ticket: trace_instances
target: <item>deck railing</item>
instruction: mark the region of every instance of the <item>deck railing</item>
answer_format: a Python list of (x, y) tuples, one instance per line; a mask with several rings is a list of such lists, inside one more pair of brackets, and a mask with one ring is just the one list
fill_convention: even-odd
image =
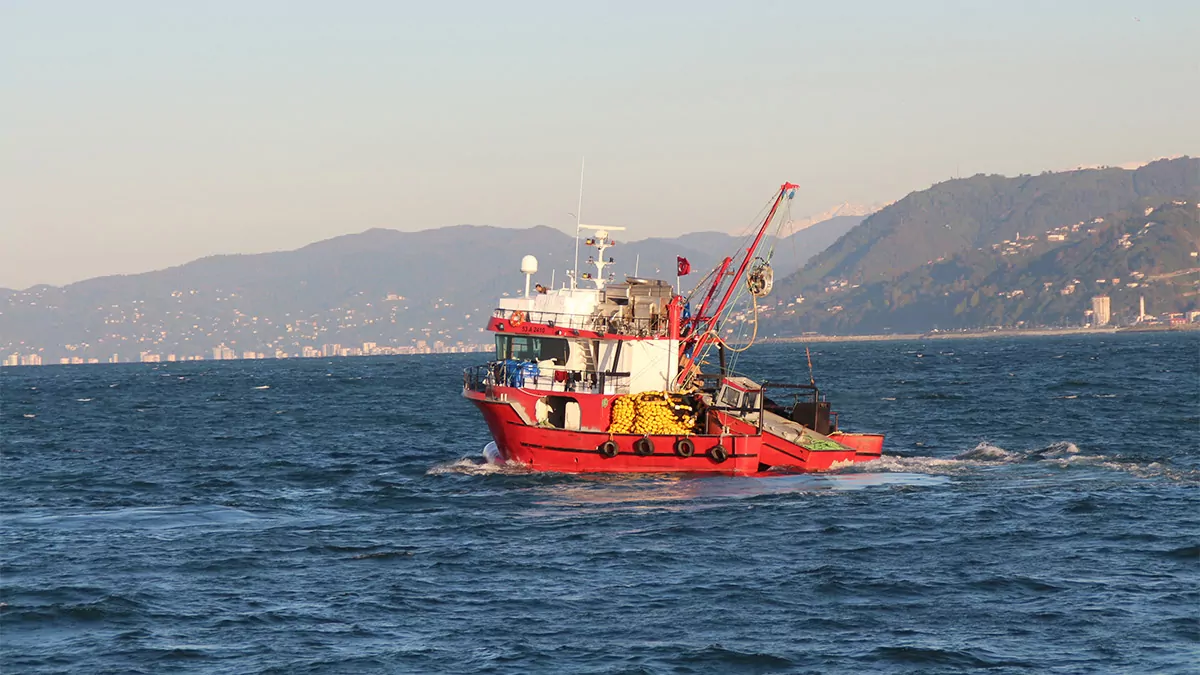
[(607, 394), (624, 394), (629, 392), (630, 372), (599, 372), (558, 368), (539, 368), (536, 363), (511, 360), (506, 360), (471, 366), (463, 370), (464, 390), (490, 394), (494, 387), (503, 386), (541, 391)]
[(545, 325), (556, 328), (583, 330), (604, 334), (635, 335), (639, 337), (663, 337), (669, 334), (669, 324), (667, 315), (629, 319), (618, 316), (588, 315), (516, 309), (504, 309), (498, 308), (493, 311), (494, 318), (512, 321), (513, 316), (519, 312), (523, 317), (520, 321)]

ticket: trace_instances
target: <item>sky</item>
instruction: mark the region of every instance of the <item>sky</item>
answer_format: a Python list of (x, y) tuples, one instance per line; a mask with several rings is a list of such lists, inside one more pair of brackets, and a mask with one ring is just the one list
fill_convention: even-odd
[(842, 203), (883, 204), (957, 175), (1027, 173), (1200, 154), (1200, 3), (1192, 1), (948, 1), (620, 2), (429, 2), (357, 1), (69, 2), (8, 0), (0, 8), (0, 287), (17, 288), (159, 269), (213, 254), (283, 250), (376, 227), (410, 231), (457, 224), (574, 227), (582, 157), (586, 157), (583, 222), (627, 226), (631, 239), (745, 227), (784, 180), (801, 185), (791, 211), (799, 218)]

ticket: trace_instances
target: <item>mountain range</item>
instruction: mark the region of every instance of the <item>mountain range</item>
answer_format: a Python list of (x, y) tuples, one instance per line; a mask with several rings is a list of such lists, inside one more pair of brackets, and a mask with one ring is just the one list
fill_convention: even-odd
[(989, 246), (963, 251), (917, 267), (890, 280), (861, 284), (833, 281), (812, 299), (767, 313), (769, 331), (785, 334), (813, 331), (828, 334), (918, 332), (989, 327), (1074, 326), (1084, 324), (1097, 296), (1107, 297), (1116, 324), (1137, 322), (1143, 301), (1149, 314), (1158, 316), (1200, 309), (1200, 201), (1159, 197), (1140, 200), (1129, 209), (1005, 241)]
[[(525, 282), (517, 267), (524, 254), (535, 254), (541, 265), (534, 282), (561, 286), (574, 262), (575, 238), (550, 227), (515, 229), (462, 225), (415, 232), (376, 229), (326, 240), (292, 251), (247, 255), (214, 255), (184, 265), (143, 274), (102, 277), (60, 287), (38, 286), (23, 290), (0, 289), (0, 354), (39, 352), (45, 360), (67, 357), (137, 359), (142, 353), (204, 355), (223, 344), (235, 353), (300, 353), (304, 347), (353, 346), (371, 342), (386, 346), (425, 349), (488, 342), (480, 327), (500, 296), (520, 294)], [(697, 275), (682, 280), (694, 279), (742, 244), (742, 238), (713, 231), (620, 243), (607, 252), (618, 260), (612, 269), (619, 275), (635, 274), (673, 280), (677, 256), (688, 258)], [(811, 256), (857, 225), (861, 218), (844, 216), (821, 223), (773, 242), (775, 266), (781, 270), (795, 271)]]
[[(864, 217), (839, 215), (767, 243), (777, 279), (774, 292), (762, 306), (766, 332), (782, 335), (811, 331), (845, 334), (959, 327), (1079, 324), (1096, 293), (1110, 293), (1126, 319), (1131, 295), (1146, 295), (1157, 312), (1197, 309), (1196, 249), (1199, 236), (1200, 160), (1181, 156), (1132, 169), (1102, 168), (1013, 177), (982, 175), (935, 184)], [(509, 229), (462, 225), (414, 232), (375, 229), (322, 241), (293, 251), (207, 257), (185, 265), (143, 274), (96, 278), (61, 287), (37, 286), (23, 290), (0, 289), (0, 354), (37, 353), (44, 358), (135, 359), (144, 354), (208, 355), (214, 348), (235, 354), (289, 355), (369, 343), (396, 350), (433, 351), (489, 342), (481, 327), (501, 296), (518, 296), (525, 282), (517, 267), (523, 254), (535, 254), (541, 263), (534, 282), (561, 287), (576, 255), (574, 237), (552, 228)], [(696, 274), (681, 279), (685, 291), (702, 279), (704, 272), (744, 245), (747, 239), (715, 231), (620, 243), (611, 250), (615, 274), (673, 279), (677, 256), (688, 258)]]
[(824, 285), (828, 278), (860, 283), (890, 279), (937, 258), (1014, 238), (1021, 233), (1041, 233), (1053, 227), (1098, 217), (1129, 207), (1138, 199), (1163, 196), (1193, 199), (1200, 190), (1200, 159), (1184, 157), (1152, 162), (1132, 171), (1118, 168), (1080, 170), (1013, 177), (980, 174), (969, 178), (950, 180), (911, 194), (866, 218), (860, 225), (808, 262), (802, 271), (787, 283), (796, 290), (811, 292)]
[[(985, 258), (1003, 259), (1003, 252), (991, 248), (1029, 236), (1045, 237), (1057, 227), (1072, 226), (1166, 200), (1195, 200), (1200, 197), (1200, 159), (1185, 157), (1150, 162), (1134, 170), (1115, 168), (1089, 169), (1013, 177), (982, 175), (947, 181), (909, 195), (871, 215), (829, 247), (811, 258), (800, 271), (776, 283), (780, 298), (804, 299), (776, 329), (785, 332), (797, 330), (849, 333), (872, 332), (901, 322), (881, 318), (860, 324), (855, 318), (867, 313), (849, 312), (833, 319), (828, 315), (833, 307), (851, 308), (869, 300), (858, 287), (886, 288), (890, 298), (915, 277), (902, 281), (904, 275), (932, 273), (935, 265), (957, 255), (980, 250)], [(941, 312), (927, 313), (929, 305), (910, 306), (904, 325), (911, 330), (929, 330), (947, 319)], [(1038, 323), (1078, 323), (1084, 307), (1072, 307), (1059, 316), (1038, 315)], [(896, 312), (910, 303), (890, 302), (881, 309), (877, 298), (870, 311)], [(950, 291), (926, 285), (910, 292), (943, 294)], [(967, 255), (966, 266), (986, 268), (992, 264)], [(1076, 274), (1064, 260), (1061, 274)], [(958, 317), (966, 322), (979, 317), (969, 314)], [(962, 278), (983, 281), (972, 274)], [(975, 326), (993, 325), (993, 320)]]

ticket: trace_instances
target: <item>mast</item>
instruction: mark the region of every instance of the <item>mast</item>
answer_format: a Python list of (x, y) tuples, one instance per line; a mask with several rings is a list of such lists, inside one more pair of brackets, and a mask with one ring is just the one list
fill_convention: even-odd
[(581, 167), (580, 184), (578, 196), (577, 210), (575, 214), (576, 218), (575, 255), (574, 271), (571, 275), (571, 287), (573, 291), (577, 286), (579, 274), (579, 243), (581, 224), (582, 203), (584, 184), (585, 157), (581, 157)]
[(745, 255), (714, 312), (706, 317), (704, 313), (714, 294), (724, 281), (724, 277), (732, 259), (726, 258), (723, 262), (720, 270), (709, 291), (701, 308), (695, 319), (695, 327), (692, 334), (695, 342), (690, 356), (685, 364), (681, 364), (680, 372), (676, 377), (676, 382), (681, 383), (691, 366), (701, 357), (703, 350), (712, 340), (710, 333), (714, 330), (721, 315), (737, 288), (738, 284), (754, 255), (777, 211), (779, 206), (785, 197), (789, 198), (789, 191), (796, 189), (798, 185), (785, 182), (780, 188), (753, 242), (748, 248)]

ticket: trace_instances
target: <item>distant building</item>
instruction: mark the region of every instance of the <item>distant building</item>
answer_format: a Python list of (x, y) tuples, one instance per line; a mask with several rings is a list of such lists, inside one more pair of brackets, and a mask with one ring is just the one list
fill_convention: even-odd
[(3, 362), (3, 366), (15, 366), (19, 365), (19, 361), (20, 357), (18, 353), (13, 353), (13, 354), (6, 356)]
[(1093, 325), (1098, 327), (1108, 325), (1111, 319), (1111, 305), (1109, 296), (1097, 296), (1092, 298), (1092, 317)]
[(236, 355), (234, 351), (223, 343), (212, 349), (213, 359), (216, 360), (231, 360), (236, 358)]

